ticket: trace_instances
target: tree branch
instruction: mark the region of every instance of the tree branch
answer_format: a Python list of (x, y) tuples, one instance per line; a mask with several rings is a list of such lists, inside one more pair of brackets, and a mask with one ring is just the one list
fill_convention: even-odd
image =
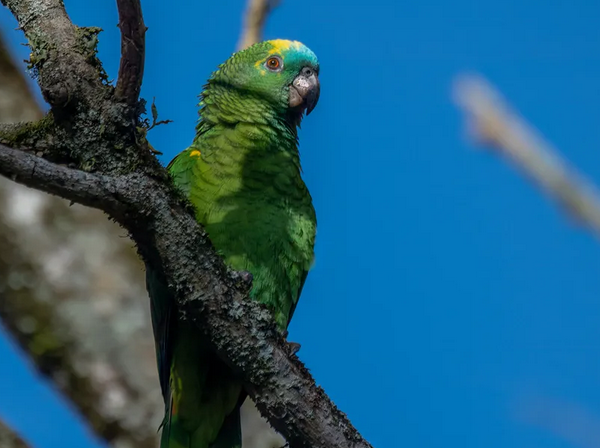
[(145, 48), (145, 36), (146, 28), (143, 21), (141, 5), (139, 0), (117, 0), (119, 15), (119, 27), (121, 31), (121, 58), (116, 93), (117, 99), (122, 99), (130, 106), (134, 106), (138, 99), (142, 83), (144, 66)]
[(594, 186), (584, 178), (559, 155), (558, 151), (545, 142), (527, 123), (511, 110), (499, 93), (485, 80), (475, 77), (463, 77), (455, 84), (455, 100), (466, 113), (471, 121), (470, 128), (478, 139), (489, 145), (510, 160), (545, 192), (568, 210), (578, 221), (587, 226), (600, 238), (600, 195)]
[(116, 180), (102, 175), (92, 174), (51, 163), (35, 155), (23, 151), (10, 148), (0, 144), (0, 174), (26, 186), (38, 189), (90, 207), (101, 208), (109, 213), (115, 213), (124, 207), (118, 198), (119, 192), (119, 183), (128, 183), (130, 179), (124, 178)]
[[(195, 218), (191, 207), (172, 186), (165, 171), (147, 149), (145, 141), (115, 101), (112, 88), (102, 83), (102, 71), (96, 58), (85, 57), (80, 53), (75, 32), (58, 0), (4, 0), (20, 22), (36, 54), (44, 47), (52, 48), (45, 61), (37, 66), (42, 91), (53, 92), (64, 83), (80, 107), (65, 109), (69, 102), (52, 100), (56, 126), (62, 130), (64, 143), (70, 155), (87, 173), (62, 171), (55, 165), (32, 160), (30, 154), (0, 149), (8, 166), (2, 173), (27, 185), (51, 191), (102, 209), (108, 213), (128, 230), (145, 262), (162, 275), (176, 297), (183, 318), (191, 319), (199, 324), (220, 357), (243, 377), (248, 391), (261, 411), (293, 447), (330, 448), (361, 448), (370, 446), (316, 384), (309, 372), (288, 347), (265, 307), (248, 299), (249, 286), (240, 276), (228, 271)], [(88, 182), (91, 192), (85, 193), (78, 180)], [(68, 176), (64, 184), (57, 181), (58, 173)], [(41, 29), (35, 31), (29, 26), (33, 20)], [(70, 71), (64, 72), (65, 61), (69, 62)], [(43, 155), (52, 160), (52, 153)]]
[[(60, 108), (82, 101), (90, 100), (93, 92), (98, 92), (102, 84), (102, 79), (98, 75), (99, 67), (96, 63), (94, 40), (97, 30), (88, 31), (74, 27), (67, 15), (62, 0), (1, 0), (4, 5), (8, 7), (17, 19), (29, 42), (32, 50), (30, 65), (38, 75), (38, 81), (45, 99), (52, 106)], [(88, 57), (92, 63), (86, 63)], [(43, 69), (48, 66), (48, 70)]]
[(248, 0), (246, 12), (244, 16), (244, 23), (241, 35), (238, 44), (238, 50), (244, 49), (262, 40), (263, 32), (266, 20), (270, 12), (279, 4), (279, 0)]
[[(81, 202), (85, 205), (98, 206), (121, 222), (130, 232), (144, 258), (159, 272), (163, 272), (175, 291), (184, 316), (197, 322), (206, 333), (218, 352), (229, 365), (244, 376), (247, 389), (260, 410), (293, 447), (369, 447), (366, 443), (320, 388), (316, 386), (310, 374), (297, 357), (290, 355), (289, 349), (275, 325), (271, 315), (263, 306), (247, 299), (248, 286), (241, 277), (226, 269), (222, 261), (215, 253), (206, 235), (182, 201), (153, 180), (133, 174), (115, 179), (111, 179), (64, 168), (44, 161), (30, 154), (0, 146), (0, 163), (2, 174), (12, 176), (18, 182)], [(196, 266), (204, 266), (200, 273)], [(60, 178), (67, 178), (63, 185)]]
[[(162, 398), (157, 386), (155, 353), (142, 267), (129, 239), (123, 237), (123, 230), (97, 210), (83, 207), (0, 178), (0, 282), (0, 316), (6, 329), (32, 361), (33, 366), (69, 399), (95, 433), (109, 444), (123, 448), (156, 448), (157, 428), (163, 416)], [(0, 38), (0, 123), (41, 119), (42, 113), (29, 89), (22, 70), (18, 70)], [(56, 141), (30, 139), (30, 125), (0, 125), (5, 134), (10, 135), (23, 147), (38, 146), (52, 147)], [(28, 138), (15, 139), (18, 134)]]

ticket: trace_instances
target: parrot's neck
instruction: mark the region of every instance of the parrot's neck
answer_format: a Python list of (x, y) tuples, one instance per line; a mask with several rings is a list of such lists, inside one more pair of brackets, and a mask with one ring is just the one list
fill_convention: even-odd
[(196, 128), (197, 138), (214, 127), (234, 128), (239, 125), (245, 126), (249, 125), (259, 129), (263, 128), (270, 130), (264, 135), (273, 139), (279, 146), (284, 140), (289, 148), (296, 150), (298, 137), (297, 130), (300, 124), (303, 114), (285, 109), (279, 110), (273, 105), (268, 103), (264, 99), (251, 94), (238, 91), (233, 91), (217, 84), (207, 86), (200, 97), (200, 119)]
[(252, 201), (268, 201), (283, 197), (303, 197), (307, 191), (302, 178), (296, 126), (289, 123), (286, 118), (277, 115), (260, 101), (256, 102), (253, 98), (244, 98), (244, 101), (218, 101), (213, 95), (205, 95), (201, 103), (201, 117), (197, 127), (197, 132), (192, 147), (202, 153), (202, 158), (210, 163), (212, 173), (228, 185), (239, 185), (244, 195), (248, 194), (253, 197)]

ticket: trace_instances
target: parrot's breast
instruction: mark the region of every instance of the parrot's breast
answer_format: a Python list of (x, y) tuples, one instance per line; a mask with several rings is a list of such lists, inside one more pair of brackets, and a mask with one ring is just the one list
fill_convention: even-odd
[(204, 225), (212, 242), (226, 263), (234, 270), (247, 271), (253, 275), (253, 286), (251, 297), (270, 307), (278, 323), (285, 329), (292, 308), (298, 299), (303, 273), (309, 269), (312, 262), (315, 230), (312, 207), (294, 206), (285, 197), (279, 200), (263, 197), (256, 193), (250, 196), (245, 196), (236, 207), (229, 207), (225, 213), (215, 210), (204, 215)]
[(175, 181), (186, 193), (196, 209), (196, 217), (206, 230), (217, 251), (232, 269), (249, 272), (254, 276), (251, 297), (265, 304), (272, 310), (279, 325), (285, 328), (297, 301), (307, 272), (312, 264), (316, 229), (316, 217), (309, 192), (301, 176), (298, 153), (293, 140), (289, 149), (271, 143), (267, 146), (258, 145), (255, 134), (253, 142), (248, 140), (248, 130), (240, 136), (241, 129), (239, 125), (236, 132), (220, 132), (200, 142), (179, 156), (172, 166)]

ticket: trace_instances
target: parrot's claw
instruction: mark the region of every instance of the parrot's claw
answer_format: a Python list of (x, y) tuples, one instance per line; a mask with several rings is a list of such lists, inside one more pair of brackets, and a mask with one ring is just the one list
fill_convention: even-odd
[(287, 338), (289, 334), (288, 330), (287, 329), (282, 332), (282, 335), (285, 340), (286, 338), (286, 344), (287, 344), (290, 351), (290, 354), (294, 355), (295, 354), (300, 350), (301, 346), (301, 344), (295, 342), (291, 342), (287, 341)]
[(294, 342), (287, 342), (290, 352), (291, 355), (295, 355), (300, 350), (301, 346), (301, 344)]
[(286, 442), (285, 445), (284, 445), (279, 448), (289, 448), (289, 442)]

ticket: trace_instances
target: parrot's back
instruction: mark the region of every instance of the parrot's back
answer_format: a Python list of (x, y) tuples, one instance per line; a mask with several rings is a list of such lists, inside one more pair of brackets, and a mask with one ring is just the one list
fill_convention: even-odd
[[(251, 272), (253, 279), (251, 298), (267, 305), (282, 331), (286, 328), (291, 318), (313, 259), (316, 228), (316, 217), (309, 192), (302, 179), (297, 143), (296, 122), (287, 115), (278, 116), (265, 98), (229, 90), (219, 91), (221, 84), (215, 84), (212, 95), (204, 93), (202, 117), (193, 144), (174, 159), (168, 167), (174, 181), (194, 205), (197, 219), (204, 227), (217, 251), (232, 269)], [(166, 409), (160, 448), (241, 448), (241, 432), (239, 408), (246, 396), (239, 378), (211, 350), (199, 328), (178, 318), (175, 302), (163, 280), (148, 269), (147, 283), (152, 305), (152, 314), (160, 379)]]

